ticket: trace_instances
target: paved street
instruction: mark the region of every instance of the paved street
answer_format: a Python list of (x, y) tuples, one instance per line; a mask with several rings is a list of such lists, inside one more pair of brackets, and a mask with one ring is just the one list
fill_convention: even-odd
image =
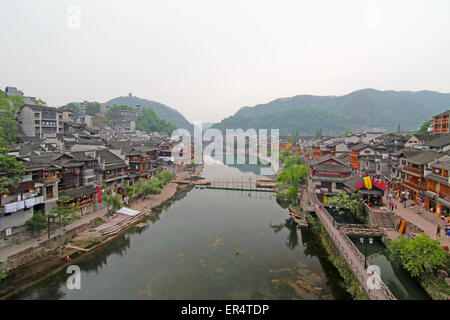
[[(437, 238), (436, 234), (437, 220), (434, 222), (427, 219), (421, 214), (418, 213), (419, 209), (422, 209), (418, 206), (415, 206), (411, 209), (412, 201), (407, 201), (407, 206), (408, 207), (404, 208), (404, 203), (401, 203), (398, 199), (393, 198), (393, 202), (397, 205), (397, 209), (394, 209), (394, 213), (398, 216), (406, 220), (410, 223), (416, 226), (422, 230), (432, 238), (440, 241), (442, 245), (450, 245), (450, 238), (447, 238), (444, 233), (444, 228), (441, 227), (441, 236)], [(423, 213), (429, 215), (434, 215), (434, 213)], [(388, 201), (387, 196), (385, 202), (388, 206)], [(389, 193), (386, 191), (386, 195)]]

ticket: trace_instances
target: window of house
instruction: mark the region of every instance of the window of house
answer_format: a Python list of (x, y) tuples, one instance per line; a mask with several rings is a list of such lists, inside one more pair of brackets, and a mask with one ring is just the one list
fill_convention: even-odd
[(35, 113), (35, 118), (40, 118), (40, 114), (39, 113)]

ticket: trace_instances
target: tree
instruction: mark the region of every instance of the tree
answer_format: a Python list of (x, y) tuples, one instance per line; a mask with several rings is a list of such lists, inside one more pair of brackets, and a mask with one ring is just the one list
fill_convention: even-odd
[(115, 195), (108, 195), (106, 196), (104, 201), (107, 205), (108, 211), (108, 213), (111, 213), (120, 209), (121, 207), (122, 209), (122, 202), (120, 197), (121, 196), (117, 194)]
[(170, 171), (164, 170), (166, 171), (161, 171), (157, 172), (156, 177), (158, 179), (163, 182), (163, 185), (167, 184), (172, 179), (174, 175)]
[(89, 102), (88, 104), (87, 102), (85, 109), (87, 114), (93, 116), (99, 112), (100, 110), (100, 105), (96, 102)]
[(335, 206), (339, 208), (338, 214), (345, 214), (345, 210), (347, 210), (357, 218), (364, 221), (363, 211), (360, 202), (362, 198), (362, 194), (360, 190), (350, 195), (345, 192), (341, 192), (336, 195), (331, 197), (327, 199), (327, 204), (331, 206)]
[(162, 132), (166, 132), (169, 136), (177, 128), (170, 123), (165, 121), (157, 116), (153, 110), (145, 108), (139, 114), (136, 124), (136, 129), (141, 130), (148, 132), (155, 132), (153, 131)]
[(135, 191), (135, 187), (133, 186), (127, 186), (123, 189), (125, 189), (125, 192), (128, 198), (128, 203), (131, 204), (132, 200), (133, 195), (134, 197)]
[(300, 164), (295, 164), (297, 165), (292, 165), (277, 175), (277, 181), (283, 182), (287, 186), (278, 185), (278, 188), (283, 191), (277, 195), (280, 197), (286, 197), (288, 201), (292, 202), (297, 201), (298, 193), (299, 189), (299, 185), (305, 183), (307, 177), (309, 173), (308, 167)]
[(283, 163), (283, 167), (285, 168), (289, 168), (295, 165), (299, 165), (303, 163), (302, 162), (301, 158), (295, 155), (289, 155), (286, 157), (284, 157)]
[(44, 213), (40, 211), (35, 211), (37, 212), (34, 212), (32, 217), (26, 221), (25, 226), (27, 230), (34, 231), (38, 231), (48, 227), (48, 220)]
[(347, 137), (351, 135), (352, 135), (352, 131), (351, 130), (347, 130), (340, 136), (343, 137)]
[(17, 142), (18, 132), (17, 126), (17, 122), (14, 118), (7, 116), (4, 116), (0, 117), (0, 134), (2, 139), (6, 144), (11, 145), (9, 144), (14, 144)]
[(422, 134), (429, 134), (428, 129), (429, 128), (431, 124), (431, 120), (426, 120), (428, 121), (425, 121), (417, 132), (417, 133)]
[(24, 104), (24, 100), (22, 96), (18, 95), (7, 97), (3, 91), (0, 91), (0, 110), (2, 114), (0, 118), (0, 143), (3, 145), (8, 144), (12, 144), (17, 142), (18, 131), (17, 124), (16, 115), (21, 106)]
[(149, 195), (159, 194), (162, 192), (162, 188), (164, 184), (163, 181), (160, 180), (156, 178), (152, 178), (147, 180), (141, 179), (140, 179), (136, 185), (136, 191), (139, 196), (141, 196), (145, 197)]
[(54, 215), (58, 218), (58, 222), (65, 230), (65, 226), (76, 220), (80, 219), (80, 215), (77, 215), (78, 210), (78, 206), (73, 203), (72, 204), (73, 198), (66, 196), (60, 196), (57, 202), (57, 206), (53, 207), (50, 213)]
[(448, 262), (448, 258), (444, 248), (440, 246), (439, 242), (430, 238), (427, 234), (423, 234), (416, 237), (412, 240), (404, 237), (398, 238), (392, 241), (388, 248), (389, 255), (392, 260), (400, 264), (414, 277), (420, 277), (425, 271), (425, 265), (434, 270), (445, 266)]
[(73, 103), (70, 103), (66, 105), (66, 109), (67, 108), (73, 112), (75, 116), (78, 116), (80, 111), (79, 106), (77, 104)]
[(9, 149), (6, 147), (0, 147), (0, 194), (8, 194), (9, 192), (8, 185), (12, 185), (15, 188), (18, 184), (25, 174), (26, 170), (24, 164), (21, 162), (16, 160), (16, 158), (7, 154)]

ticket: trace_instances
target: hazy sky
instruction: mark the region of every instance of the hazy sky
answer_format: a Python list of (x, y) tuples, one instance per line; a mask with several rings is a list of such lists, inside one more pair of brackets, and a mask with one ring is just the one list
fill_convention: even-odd
[(342, 95), (358, 89), (370, 87), (383, 90), (433, 90), (450, 93), (450, 0), (418, 1), (344, 1), (183, 0), (175, 1), (91, 0), (87, 1), (43, 0), (2, 0), (0, 12), (0, 87), (15, 86), (21, 89), (28, 95), (40, 97), (51, 106), (60, 106), (72, 101), (90, 100), (104, 102), (114, 97), (126, 95), (130, 92), (137, 96), (161, 102), (180, 111), (188, 120), (218, 121), (236, 112), (239, 108), (299, 94)]

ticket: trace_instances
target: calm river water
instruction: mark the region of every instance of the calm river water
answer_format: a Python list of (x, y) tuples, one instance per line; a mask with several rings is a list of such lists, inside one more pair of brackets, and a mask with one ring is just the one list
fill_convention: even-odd
[[(102, 250), (87, 255), (76, 263), (81, 268), (81, 290), (70, 290), (65, 286), (68, 275), (65, 269), (35, 284), (12, 297), (14, 299), (347, 299), (351, 298), (342, 286), (343, 282), (337, 271), (331, 264), (316, 235), (307, 228), (298, 229), (289, 218), (288, 211), (280, 207), (271, 193), (217, 190), (195, 188), (187, 190), (180, 190), (175, 197), (156, 210), (159, 214), (149, 218), (145, 229), (131, 231), (104, 245)], [(243, 180), (256, 178), (257, 169), (247, 166), (242, 168), (216, 164), (205, 166), (203, 174), (206, 178), (214, 178)]]

